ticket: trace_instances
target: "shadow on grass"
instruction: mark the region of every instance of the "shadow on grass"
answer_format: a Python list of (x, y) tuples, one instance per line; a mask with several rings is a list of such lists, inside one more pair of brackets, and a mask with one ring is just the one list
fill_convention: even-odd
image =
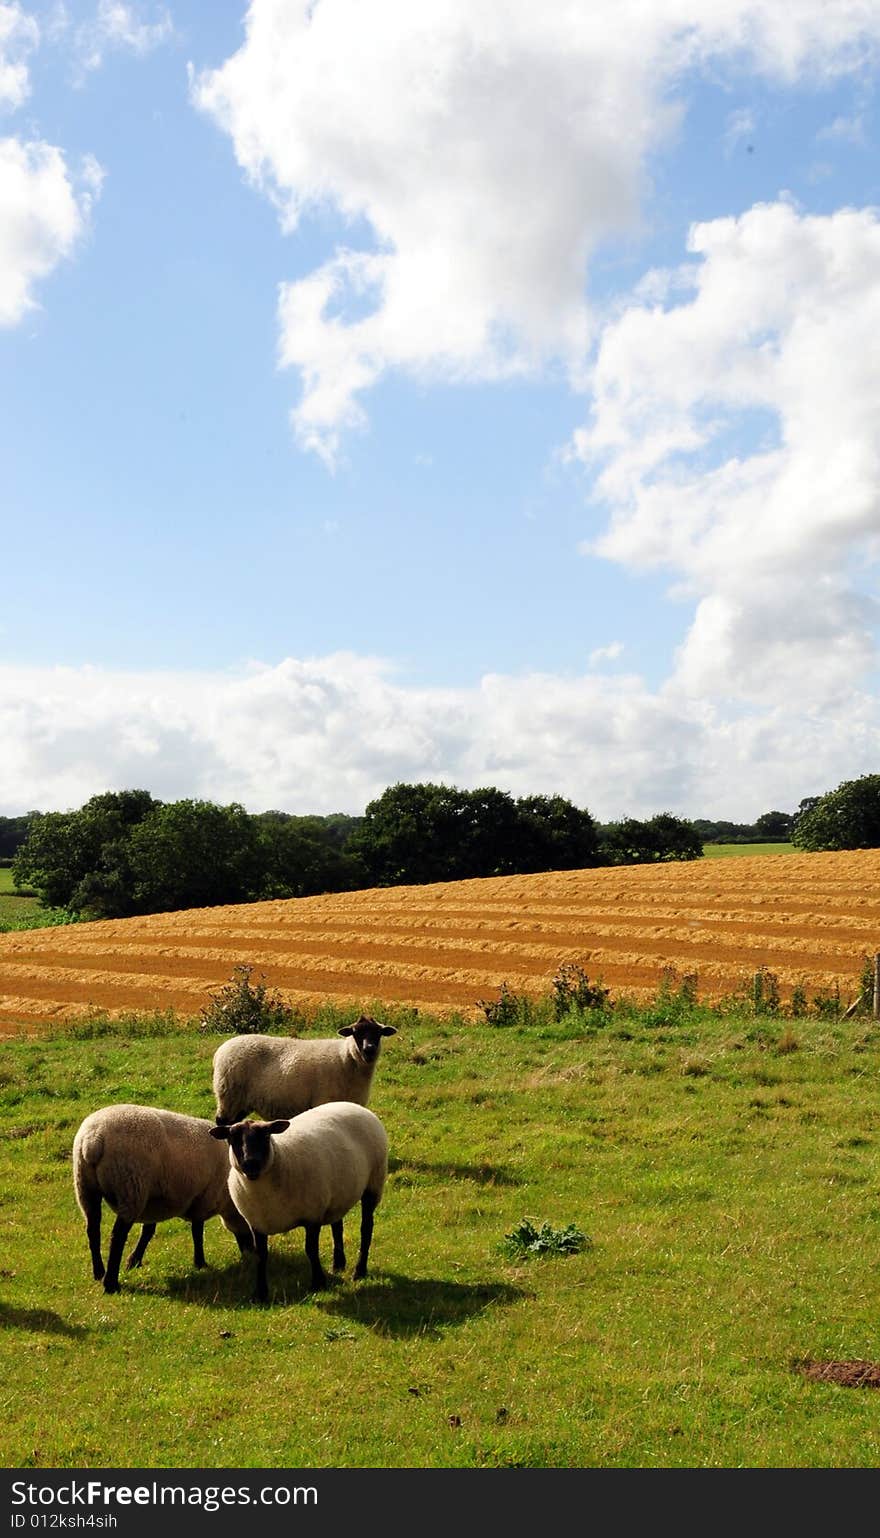
[(508, 1283), (497, 1282), (472, 1284), (429, 1278), (415, 1279), (387, 1272), (321, 1296), (322, 1311), (329, 1315), (342, 1316), (372, 1328), (378, 1334), (393, 1337), (434, 1334), (446, 1327), (460, 1325), (493, 1307), (516, 1304), (531, 1295), (524, 1289)]
[[(380, 1270), (358, 1283), (351, 1281), (352, 1256), (345, 1276), (330, 1275), (327, 1291), (313, 1292), (310, 1282), (310, 1268), (304, 1254), (272, 1247), (270, 1240), (268, 1279), (272, 1307), (296, 1306), (311, 1300), (328, 1316), (342, 1316), (389, 1336), (411, 1336), (465, 1323), (491, 1306), (512, 1305), (532, 1295), (525, 1289), (505, 1282), (467, 1283), (428, 1278), (415, 1279)], [(245, 1257), (243, 1264), (234, 1261), (225, 1267), (149, 1281), (144, 1275), (137, 1285), (139, 1292), (168, 1297), (187, 1304), (220, 1309), (251, 1307), (256, 1268), (251, 1257)]]
[(408, 1172), (436, 1177), (441, 1180), (455, 1179), (472, 1181), (479, 1185), (517, 1187), (524, 1183), (522, 1177), (499, 1165), (485, 1164), (459, 1164), (441, 1161), (435, 1162), (391, 1157), (388, 1164), (389, 1172), (404, 1175)]
[(76, 1339), (85, 1339), (91, 1333), (87, 1327), (70, 1324), (55, 1312), (47, 1309), (31, 1309), (14, 1307), (0, 1302), (0, 1327), (26, 1330), (60, 1335)]

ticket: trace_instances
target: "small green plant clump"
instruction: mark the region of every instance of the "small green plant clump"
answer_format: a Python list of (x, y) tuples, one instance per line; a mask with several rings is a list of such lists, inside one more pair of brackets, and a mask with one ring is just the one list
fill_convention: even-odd
[(504, 1238), (503, 1248), (512, 1258), (522, 1258), (546, 1255), (565, 1255), (581, 1252), (591, 1244), (590, 1238), (574, 1225), (570, 1224), (563, 1228), (555, 1228), (546, 1220), (538, 1226), (532, 1217), (524, 1217)]
[(478, 1007), (482, 1009), (487, 1023), (497, 1027), (506, 1027), (518, 1025), (529, 1025), (533, 1022), (534, 1004), (531, 998), (525, 994), (517, 994), (505, 980), (500, 984), (498, 1000), (478, 1000)]
[(257, 984), (251, 982), (252, 965), (239, 965), (234, 968), (231, 981), (214, 995), (199, 1017), (200, 1030), (207, 1034), (255, 1034), (280, 1029), (292, 1030), (296, 1022), (295, 1012), (284, 1001), (279, 994), (268, 992), (264, 975)]
[(839, 983), (835, 982), (834, 986), (826, 990), (822, 990), (814, 995), (812, 1002), (813, 1013), (817, 1018), (835, 1020), (841, 1016), (844, 1006), (840, 990)]
[(775, 1016), (779, 1014), (781, 1005), (779, 983), (777, 975), (762, 965), (754, 975), (752, 990), (752, 1002), (754, 1013), (758, 1015)]
[(689, 973), (679, 976), (675, 967), (670, 966), (663, 969), (659, 990), (653, 1003), (647, 1006), (642, 1015), (643, 1023), (648, 1026), (665, 1027), (681, 1024), (698, 1006), (698, 978), (696, 973)]

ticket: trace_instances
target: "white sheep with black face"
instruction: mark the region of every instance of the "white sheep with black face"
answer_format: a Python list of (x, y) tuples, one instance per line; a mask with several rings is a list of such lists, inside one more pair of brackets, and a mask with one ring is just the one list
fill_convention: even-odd
[[(205, 1267), (203, 1232), (205, 1222), (217, 1214), (236, 1238), (241, 1252), (254, 1248), (250, 1228), (234, 1204), (228, 1190), (228, 1162), (225, 1151), (209, 1140), (213, 1125), (208, 1120), (149, 1106), (123, 1103), (106, 1106), (87, 1116), (77, 1131), (73, 1146), (73, 1177), (76, 1199), (86, 1221), (94, 1278), (103, 1281), (107, 1293), (117, 1292), (123, 1250), (132, 1225), (144, 1224), (140, 1238), (128, 1260), (127, 1270), (140, 1265), (157, 1223), (180, 1216), (191, 1224), (195, 1267)], [(106, 1271), (101, 1254), (101, 1213), (104, 1200), (117, 1215), (112, 1232)]]
[(268, 1302), (268, 1236), (303, 1226), (313, 1288), (320, 1289), (328, 1284), (319, 1256), (320, 1228), (328, 1223), (333, 1234), (333, 1271), (344, 1270), (346, 1262), (343, 1240), (343, 1217), (360, 1201), (361, 1211), (360, 1249), (353, 1277), (365, 1277), (373, 1230), (373, 1215), (382, 1197), (387, 1174), (388, 1147), (385, 1129), (373, 1112), (351, 1101), (332, 1101), (303, 1112), (294, 1118), (263, 1122), (248, 1120), (209, 1129), (213, 1139), (228, 1142), (228, 1189), (233, 1202), (253, 1231), (257, 1260), (255, 1301)]
[(250, 1034), (236, 1036), (221, 1044), (213, 1058), (213, 1083), (217, 1125), (231, 1125), (253, 1112), (267, 1119), (290, 1117), (330, 1101), (350, 1101), (367, 1106), (383, 1038), (396, 1034), (395, 1028), (363, 1015), (354, 1024), (340, 1027), (338, 1037), (306, 1039)]

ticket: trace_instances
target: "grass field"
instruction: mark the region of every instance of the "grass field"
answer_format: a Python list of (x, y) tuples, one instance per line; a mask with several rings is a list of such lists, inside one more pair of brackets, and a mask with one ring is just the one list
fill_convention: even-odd
[(748, 857), (762, 855), (773, 855), (796, 854), (798, 850), (789, 842), (766, 842), (768, 843), (724, 844), (705, 844), (703, 848), (704, 858)]
[[(123, 1276), (123, 1291), (109, 1298), (91, 1278), (84, 1226), (73, 1197), (69, 1153), (77, 1124), (98, 1105), (126, 1099), (211, 1116), (210, 1059), (218, 1040), (172, 1024), (120, 1022), (3, 1043), (0, 1078), (1, 1194), (5, 1232), (0, 1307), (6, 1365), (0, 1422), (0, 1458), (5, 1467), (878, 1467), (880, 1454), (876, 1396), (806, 1378), (797, 1362), (880, 1359), (877, 1256), (880, 1035), (871, 1020), (785, 1022), (673, 1005), (652, 1015), (634, 1010), (508, 1030), (387, 1011), (400, 1027), (379, 1061), (371, 1104), (389, 1131), (392, 1170), (376, 1223), (369, 1278), (311, 1295), (301, 1232), (270, 1240), (270, 1309), (251, 1306), (252, 1270), (217, 1219), (206, 1227), (207, 1272), (192, 1272), (189, 1230), (180, 1220), (161, 1225), (142, 1269)], [(515, 1261), (503, 1253), (503, 1239), (526, 1217), (561, 1228), (573, 1224), (591, 1239), (583, 1253)], [(351, 1255), (358, 1224), (346, 1223)]]
[(11, 867), (0, 865), (0, 925), (17, 921), (26, 916), (30, 917), (38, 911), (40, 905), (34, 893), (20, 893), (14, 885)]

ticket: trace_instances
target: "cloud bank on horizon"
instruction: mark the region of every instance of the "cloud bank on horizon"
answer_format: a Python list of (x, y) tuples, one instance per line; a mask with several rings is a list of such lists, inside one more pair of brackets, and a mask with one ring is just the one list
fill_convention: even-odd
[[(854, 109), (829, 118), (814, 147), (817, 160), (830, 144), (856, 153), (868, 146), (880, 39), (880, 0), (715, 0), (618, 0), (581, 7), (524, 0), (251, 0), (242, 43), (217, 66), (190, 65), (188, 90), (193, 117), (224, 134), (241, 172), (293, 242), (306, 228), (328, 230), (320, 257), (277, 279), (277, 359), (282, 389), (300, 380), (290, 425), (299, 450), (339, 476), (386, 400), (382, 384), (410, 390), (561, 385), (582, 421), (545, 445), (584, 486), (584, 568), (663, 574), (684, 620), (667, 676), (654, 686), (627, 667), (627, 613), (584, 668), (485, 672), (470, 688), (407, 684), (398, 658), (338, 652), (203, 671), (125, 673), (96, 658), (91, 668), (0, 667), (0, 718), (7, 750), (0, 770), (0, 811), (75, 805), (99, 789), (138, 784), (167, 797), (191, 794), (300, 811), (356, 810), (396, 779), (496, 784), (517, 794), (559, 790), (603, 818), (660, 811), (748, 818), (877, 767), (880, 756), (877, 635), (880, 558), (880, 371), (871, 338), (880, 334), (880, 216), (871, 199), (811, 207), (780, 185), (772, 198), (709, 212), (677, 232), (675, 257), (655, 262), (653, 182), (687, 142), (696, 84), (725, 93), (731, 105), (717, 158), (731, 160), (757, 132), (749, 89), (776, 103), (851, 81)], [(0, 327), (20, 327), (55, 266), (100, 240), (101, 160), (20, 132), (0, 141)], [(144, 55), (167, 44), (179, 22), (172, 11), (103, 1), (67, 33), (85, 69), (110, 68), (113, 47)], [(15, 0), (0, 4), (0, 103), (13, 123), (28, 102), (32, 57), (48, 43), (48, 26)]]

